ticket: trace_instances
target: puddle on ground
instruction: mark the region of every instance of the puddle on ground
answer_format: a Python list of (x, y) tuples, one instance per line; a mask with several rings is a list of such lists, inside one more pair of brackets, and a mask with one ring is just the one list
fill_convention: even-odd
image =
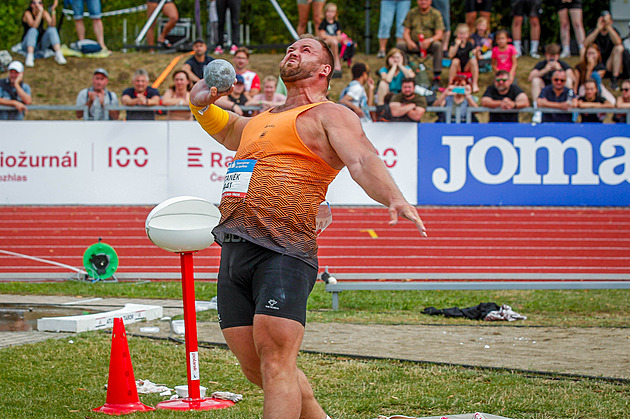
[(92, 314), (93, 312), (77, 308), (53, 306), (21, 305), (15, 304), (0, 304), (0, 332), (37, 331), (37, 321), (39, 318), (48, 317), (73, 316), (85, 314)]

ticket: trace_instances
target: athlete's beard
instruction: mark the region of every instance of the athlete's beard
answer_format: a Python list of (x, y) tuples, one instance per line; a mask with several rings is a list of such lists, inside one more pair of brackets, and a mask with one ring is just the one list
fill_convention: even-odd
[(303, 65), (289, 66), (285, 63), (280, 70), (280, 75), (284, 83), (288, 83), (295, 82), (301, 80), (310, 78), (314, 75), (314, 71), (306, 66)]

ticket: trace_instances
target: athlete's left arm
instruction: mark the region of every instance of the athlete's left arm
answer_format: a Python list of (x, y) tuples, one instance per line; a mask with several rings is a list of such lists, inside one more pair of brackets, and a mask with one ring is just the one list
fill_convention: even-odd
[(330, 109), (321, 120), (329, 142), (331, 146), (345, 166), (347, 166), (352, 177), (365, 191), (371, 198), (388, 207), (390, 216), (390, 225), (396, 224), (399, 215), (415, 223), (422, 235), (426, 237), (426, 229), (415, 207), (408, 203), (389, 172), (381, 158), (377, 155), (376, 150), (363, 131), (359, 118), (349, 109), (340, 105), (332, 105), (336, 109)]

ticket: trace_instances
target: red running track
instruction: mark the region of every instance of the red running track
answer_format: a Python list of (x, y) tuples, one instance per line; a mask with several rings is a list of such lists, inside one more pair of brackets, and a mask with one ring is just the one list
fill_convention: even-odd
[[(418, 207), (430, 237), (422, 238), (410, 222), (402, 221), (389, 228), (387, 210), (382, 207), (333, 207), (333, 223), (319, 238), (320, 268), (328, 266), (332, 274), (341, 279), (484, 280), (495, 279), (538, 280), (563, 279), (630, 280), (630, 208), (482, 207)], [(118, 278), (176, 279), (181, 277), (179, 256), (157, 248), (145, 237), (144, 222), (152, 207), (130, 206), (12, 206), (0, 208), (0, 279), (51, 279), (72, 277), (74, 272), (66, 267), (82, 268), (83, 252), (100, 238), (115, 249), (119, 257)], [(196, 278), (217, 278), (220, 248), (215, 244), (209, 248), (194, 254)]]

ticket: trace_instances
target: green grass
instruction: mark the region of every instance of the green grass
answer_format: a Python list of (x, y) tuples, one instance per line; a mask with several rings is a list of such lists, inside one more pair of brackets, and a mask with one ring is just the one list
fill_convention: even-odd
[[(331, 311), (331, 294), (324, 291), (324, 283), (318, 282), (309, 300), (307, 321), (389, 324), (471, 324), (469, 319), (446, 319), (441, 317), (424, 315), (420, 312), (427, 306), (442, 308), (457, 306), (461, 308), (473, 306), (483, 302), (492, 302), (509, 305), (516, 311), (527, 316), (528, 320), (517, 324), (544, 326), (605, 326), (630, 327), (630, 290), (546, 290), (430, 291), (344, 291), (340, 296), (340, 311)], [(69, 281), (57, 283), (0, 283), (0, 293), (60, 295), (71, 295), (87, 297), (113, 297), (181, 299), (181, 286), (178, 281), (166, 282), (140, 282), (94, 283)], [(197, 300), (210, 300), (216, 293), (216, 282), (197, 281), (195, 285)], [(200, 313), (200, 320), (205, 320), (206, 314)]]
[[(393, 361), (362, 361), (330, 356), (302, 354), (299, 361), (300, 366), (311, 379), (317, 396), (332, 418), (374, 418), (379, 415), (401, 414), (422, 416), (482, 411), (514, 418), (626, 418), (629, 410), (630, 386), (589, 380), (578, 381), (531, 377), (506, 371), (495, 372)], [(110, 335), (98, 332), (86, 332), (69, 338), (49, 340), (38, 344), (7, 348), (0, 351), (0, 390), (3, 396), (0, 400), (0, 410), (3, 418), (86, 418), (105, 417), (90, 410), (105, 404), (111, 342)], [(205, 349), (200, 350), (201, 368), (201, 384), (211, 391), (231, 391), (244, 395), (244, 400), (231, 408), (219, 411), (182, 413), (159, 411), (133, 414), (128, 417), (159, 418), (176, 417), (199, 418), (258, 418), (262, 409), (262, 392), (244, 379), (234, 357), (226, 350), (217, 348)], [(172, 386), (186, 383), (184, 346), (169, 342), (127, 337), (135, 377)], [(142, 402), (153, 406), (165, 398), (157, 395), (139, 395)]]
[[(539, 376), (517, 371), (479, 369), (388, 360), (360, 360), (339, 356), (302, 353), (299, 358), (300, 366), (311, 380), (318, 398), (332, 418), (374, 418), (380, 415), (426, 416), (481, 411), (512, 418), (623, 418), (630, 412), (630, 384), (607, 382), (595, 379), (573, 380), (561, 377)], [(424, 307), (467, 307), (486, 300), (510, 305), (517, 311), (529, 317), (518, 325), (591, 326), (627, 327), (630, 310), (630, 290), (490, 291), (406, 291), (391, 292), (361, 291), (342, 293), (339, 311), (331, 311), (331, 297), (318, 282), (309, 301), (308, 321), (392, 324), (480, 324), (462, 319), (448, 319), (420, 314)], [(105, 417), (90, 410), (105, 403), (111, 343), (111, 335), (100, 332), (86, 332), (74, 336), (0, 350), (0, 410), (2, 418), (88, 418)], [(233, 355), (222, 348), (200, 348), (201, 384), (210, 391), (228, 391), (244, 394), (244, 400), (232, 408), (217, 411), (181, 413), (166, 411), (136, 413), (128, 417), (158, 418), (169, 417), (242, 419), (261, 417), (263, 393), (244, 378)], [(74, 282), (33, 284), (35, 283), (0, 283), (0, 293), (66, 295), (89, 297), (181, 298), (180, 282), (148, 282), (94, 283)], [(172, 387), (186, 383), (185, 347), (176, 342), (127, 337), (136, 379), (146, 379)], [(216, 294), (216, 283), (199, 281), (195, 284), (197, 300), (208, 300)], [(142, 402), (152, 406), (165, 398), (156, 395), (139, 395)], [(216, 320), (216, 312), (199, 312), (198, 321)]]

